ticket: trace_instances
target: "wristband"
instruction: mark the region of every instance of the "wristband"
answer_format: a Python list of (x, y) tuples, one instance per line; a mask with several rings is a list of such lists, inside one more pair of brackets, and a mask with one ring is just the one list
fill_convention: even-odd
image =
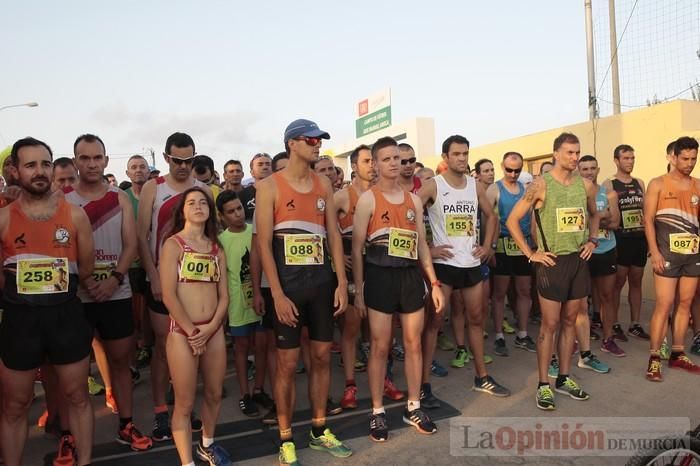
[(436, 281), (431, 282), (431, 287), (435, 287), (435, 286), (439, 287), (441, 286), (441, 282), (438, 280), (434, 280)]

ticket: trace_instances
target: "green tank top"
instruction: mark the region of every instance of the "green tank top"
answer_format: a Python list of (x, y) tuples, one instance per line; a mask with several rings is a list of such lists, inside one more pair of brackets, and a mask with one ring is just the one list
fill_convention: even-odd
[(131, 201), (134, 213), (135, 218), (138, 219), (138, 210), (139, 200), (135, 195), (131, 187), (125, 191), (129, 197), (130, 201)]
[(570, 185), (566, 186), (560, 183), (548, 173), (543, 176), (546, 186), (545, 200), (543, 206), (538, 209), (538, 221), (541, 225), (541, 230), (538, 230), (538, 248), (559, 255), (571, 254), (578, 252), (586, 239), (587, 223), (587, 197), (583, 180), (579, 175), (574, 176)]

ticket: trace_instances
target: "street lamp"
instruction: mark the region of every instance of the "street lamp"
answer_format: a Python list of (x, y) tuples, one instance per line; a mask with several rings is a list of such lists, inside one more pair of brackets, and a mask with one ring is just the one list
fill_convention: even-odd
[(36, 102), (29, 102), (27, 103), (17, 104), (4, 106), (0, 107), (0, 111), (1, 111), (8, 108), (21, 107), (37, 107), (39, 104)]

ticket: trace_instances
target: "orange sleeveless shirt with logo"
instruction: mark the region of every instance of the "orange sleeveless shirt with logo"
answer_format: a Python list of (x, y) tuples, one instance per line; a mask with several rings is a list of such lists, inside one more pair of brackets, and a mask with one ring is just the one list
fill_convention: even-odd
[[(370, 189), (375, 199), (374, 211), (368, 226), (366, 252), (366, 261), (371, 264), (386, 267), (413, 267), (417, 265), (417, 239), (416, 208), (410, 193), (404, 192), (404, 198), (402, 204), (393, 204), (386, 199), (380, 189), (376, 186)], [(405, 252), (404, 256), (392, 255), (391, 251), (401, 245), (399, 250)]]
[(52, 306), (67, 302), (75, 297), (79, 282), (77, 262), (78, 256), (78, 238), (77, 229), (72, 221), (70, 204), (63, 198), (58, 198), (55, 214), (49, 219), (40, 221), (32, 219), (25, 215), (17, 201), (9, 205), (9, 223), (2, 240), (3, 264), (5, 280), (3, 298), (11, 303), (35, 306)]
[(657, 205), (657, 211), (654, 220), (657, 244), (663, 257), (668, 260), (672, 258), (675, 264), (679, 261), (696, 262), (700, 239), (699, 235), (700, 231), (699, 211), (700, 207), (700, 191), (695, 186), (696, 178), (690, 178), (690, 185), (687, 189), (683, 190), (674, 183), (669, 174), (662, 177), (663, 187), (659, 194)]
[(359, 198), (359, 194), (355, 188), (351, 185), (346, 188), (348, 191), (349, 203), (349, 207), (348, 211), (344, 217), (338, 219), (338, 223), (341, 234), (343, 246), (344, 254), (349, 256), (352, 252), (352, 243), (353, 221), (356, 205)]
[(275, 180), (277, 193), (274, 204), (272, 248), (281, 285), (285, 293), (307, 288), (312, 284), (317, 286), (331, 281), (333, 277), (328, 251), (325, 221), (326, 191), (316, 173), (310, 172), (313, 185), (311, 190), (306, 193), (297, 192), (283, 176), (281, 171), (270, 176)]

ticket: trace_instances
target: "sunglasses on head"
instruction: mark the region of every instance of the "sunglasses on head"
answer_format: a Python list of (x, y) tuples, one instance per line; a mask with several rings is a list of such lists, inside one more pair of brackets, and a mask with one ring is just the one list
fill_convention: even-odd
[(294, 139), (296, 140), (305, 141), (307, 145), (311, 146), (315, 146), (319, 144), (321, 142), (322, 138), (318, 137), (310, 137), (302, 136)]
[(416, 157), (412, 157), (410, 158), (401, 160), (401, 165), (403, 165), (412, 164), (416, 162)]
[(505, 172), (510, 173), (520, 174), (522, 172), (522, 168), (518, 168), (516, 169), (512, 168), (504, 167)]
[(178, 165), (190, 165), (194, 162), (194, 157), (189, 158), (185, 159), (177, 158), (172, 156), (168, 156), (169, 160), (173, 162)]

